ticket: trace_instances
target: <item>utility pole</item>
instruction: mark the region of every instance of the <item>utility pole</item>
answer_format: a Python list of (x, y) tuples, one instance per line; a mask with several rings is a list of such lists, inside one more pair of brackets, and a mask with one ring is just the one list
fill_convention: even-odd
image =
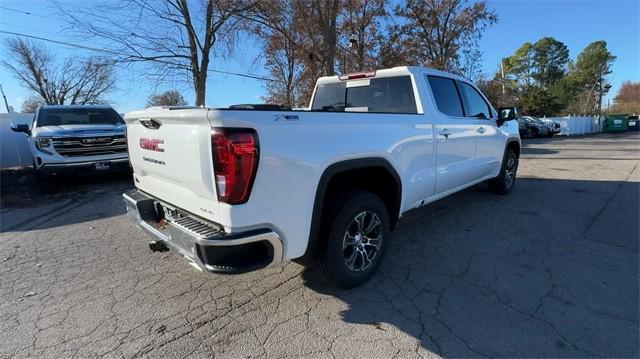
[(504, 70), (503, 61), (501, 58), (500, 69), (501, 67), (501, 72), (502, 82), (501, 80), (502, 86), (502, 94), (505, 95), (505, 91), (504, 74)]
[(600, 66), (600, 69), (598, 81), (598, 89), (599, 93), (598, 108), (598, 119), (600, 120), (602, 116), (602, 103), (603, 91), (602, 66)]
[(3, 97), (7, 113), (10, 113), (8, 102), (6, 96), (4, 92), (1, 83), (0, 86), (0, 91)]

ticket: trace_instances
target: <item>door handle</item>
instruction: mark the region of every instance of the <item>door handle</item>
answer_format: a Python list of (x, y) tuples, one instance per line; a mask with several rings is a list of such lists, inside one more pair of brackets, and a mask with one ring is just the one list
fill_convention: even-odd
[(439, 131), (439, 133), (440, 135), (446, 137), (444, 138), (448, 138), (449, 134), (450, 136), (452, 132), (449, 129), (445, 128), (444, 128)]
[(486, 132), (486, 129), (483, 127), (479, 127), (477, 130), (478, 133), (482, 134)]

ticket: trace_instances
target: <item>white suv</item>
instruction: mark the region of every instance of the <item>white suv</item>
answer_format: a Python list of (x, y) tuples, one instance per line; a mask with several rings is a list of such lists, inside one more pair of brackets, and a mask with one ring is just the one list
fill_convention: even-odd
[(126, 129), (125, 123), (119, 114), (111, 107), (94, 105), (44, 105), (37, 110), (31, 128), (27, 125), (11, 125), (12, 130), (16, 132), (22, 132), (27, 135), (32, 156), (33, 167), (38, 177), (43, 178), (69, 172), (129, 170), (128, 156), (125, 133)]

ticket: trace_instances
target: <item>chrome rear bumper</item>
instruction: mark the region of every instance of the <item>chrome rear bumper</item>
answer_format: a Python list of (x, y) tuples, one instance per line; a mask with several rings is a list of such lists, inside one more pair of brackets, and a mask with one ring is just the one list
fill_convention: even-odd
[(163, 243), (168, 248), (175, 250), (189, 261), (196, 268), (204, 271), (224, 273), (242, 273), (278, 264), (282, 261), (283, 251), (282, 241), (276, 233), (268, 229), (258, 230), (234, 234), (225, 234), (219, 225), (205, 221), (192, 215), (185, 214), (177, 219), (166, 218), (159, 210), (164, 204), (139, 191), (123, 193), (128, 217), (138, 226), (152, 236), (154, 240)]

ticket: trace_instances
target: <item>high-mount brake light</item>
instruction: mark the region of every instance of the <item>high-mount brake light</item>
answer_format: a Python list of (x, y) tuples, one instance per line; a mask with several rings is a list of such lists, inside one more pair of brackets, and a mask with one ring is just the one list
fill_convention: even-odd
[(225, 203), (232, 204), (240, 204), (244, 203), (248, 200), (257, 169), (259, 154), (259, 147), (257, 133), (251, 129), (240, 129), (218, 128), (212, 132), (211, 138), (213, 163), (218, 200)]
[(374, 71), (352, 73), (340, 75), (339, 78), (342, 81), (356, 79), (360, 79), (364, 78), (375, 77), (376, 73), (375, 69)]

